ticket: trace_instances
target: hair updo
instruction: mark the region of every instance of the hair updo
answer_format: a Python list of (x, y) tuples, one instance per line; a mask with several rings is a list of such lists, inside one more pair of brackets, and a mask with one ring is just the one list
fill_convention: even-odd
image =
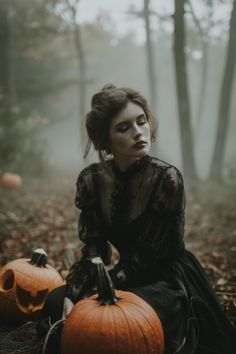
[(151, 136), (152, 140), (155, 140), (157, 124), (154, 116), (149, 107), (146, 99), (138, 92), (130, 88), (118, 88), (112, 84), (109, 83), (104, 86), (101, 91), (94, 94), (91, 100), (91, 111), (86, 114), (86, 129), (89, 138), (84, 158), (86, 157), (90, 149), (91, 141), (96, 151), (98, 151), (100, 160), (103, 162), (109, 154), (108, 143), (110, 125), (112, 118), (118, 114), (122, 109), (126, 108), (127, 104), (130, 102), (137, 104), (144, 110), (151, 129)]

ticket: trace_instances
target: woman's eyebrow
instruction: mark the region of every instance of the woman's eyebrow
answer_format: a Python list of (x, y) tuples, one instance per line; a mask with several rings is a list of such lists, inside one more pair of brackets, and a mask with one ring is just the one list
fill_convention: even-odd
[[(130, 123), (130, 120), (128, 119), (126, 120), (124, 120), (116, 124), (115, 127), (119, 126), (120, 125)], [(146, 119), (146, 115), (143, 113), (139, 115), (134, 118), (136, 120), (140, 118), (141, 118), (145, 117)]]

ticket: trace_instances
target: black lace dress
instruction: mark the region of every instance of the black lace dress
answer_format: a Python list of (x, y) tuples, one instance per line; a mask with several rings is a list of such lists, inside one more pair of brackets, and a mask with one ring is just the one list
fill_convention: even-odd
[(95, 256), (100, 255), (108, 266), (110, 261), (111, 253), (110, 243), (114, 245), (120, 254), (120, 260), (110, 272), (114, 284), (117, 289), (129, 290), (140, 296), (154, 308), (161, 320), (164, 328), (165, 338), (165, 354), (179, 353), (184, 354), (236, 354), (236, 332), (224, 314), (206, 275), (194, 255), (186, 249), (183, 241), (184, 225), (185, 196), (182, 176), (178, 169), (163, 161), (146, 155), (132, 165), (124, 172), (120, 172), (113, 160), (107, 161), (105, 167), (100, 163), (95, 163), (84, 169), (80, 174), (77, 182), (76, 205), (81, 211), (79, 221), (79, 237), (85, 244), (82, 250), (83, 257), (71, 267), (67, 280), (67, 296), (71, 298), (74, 303), (93, 293), (95, 281), (90, 259)]

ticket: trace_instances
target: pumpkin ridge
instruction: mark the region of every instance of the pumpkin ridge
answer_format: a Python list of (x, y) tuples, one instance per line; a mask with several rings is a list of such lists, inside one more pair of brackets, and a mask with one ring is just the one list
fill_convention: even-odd
[(10, 269), (15, 273), (19, 275), (21, 275), (27, 278), (28, 280), (29, 278), (32, 282), (31, 285), (32, 283), (33, 285), (33, 281), (39, 283), (37, 282), (41, 282), (41, 278), (39, 275), (36, 279), (32, 279), (32, 275), (30, 274), (26, 274), (29, 272), (26, 270), (27, 273), (24, 272), (24, 271), (17, 269), (13, 270), (15, 269), (8, 268)]
[[(29, 272), (27, 269), (25, 273), (23, 268), (23, 270), (19, 269), (12, 269), (12, 267), (10, 268), (6, 268), (9, 269), (14, 272), (25, 276), (31, 279), (32, 279), (32, 275), (27, 273), (29, 273)], [(40, 274), (42, 274), (42, 270), (44, 273), (46, 270), (47, 269), (40, 268), (38, 270), (37, 268), (37, 273)], [(46, 272), (47, 276), (42, 279), (45, 279), (46, 277), (47, 281), (49, 281), (48, 276), (48, 272), (47, 274)], [(54, 274), (51, 274), (53, 279), (54, 278), (55, 278), (56, 273), (53, 275)], [(4, 269), (2, 267), (1, 273)], [(54, 272), (54, 269), (52, 269), (53, 272), (52, 273)], [(20, 262), (19, 265), (20, 263), (22, 267), (22, 265)], [(38, 282), (38, 279), (37, 280)]]
[[(117, 333), (116, 326), (113, 325), (113, 329), (114, 337), (113, 343), (115, 343), (115, 349), (117, 353), (118, 345), (118, 341), (119, 339)], [(112, 323), (115, 323), (115, 318), (114, 311), (110, 310), (112, 311), (107, 311), (109, 312), (108, 313), (110, 312), (111, 315)], [(118, 305), (119, 300), (117, 303)], [(115, 293), (115, 290), (114, 291)]]
[[(74, 332), (70, 330), (72, 329), (76, 326), (73, 325), (76, 324), (78, 315), (75, 312), (75, 316), (74, 318), (71, 316), (76, 309), (77, 308), (80, 310), (79, 313), (80, 326), (82, 329), (86, 327), (83, 324), (84, 319), (87, 326), (87, 322), (88, 312), (86, 311), (87, 312), (83, 311), (88, 309), (88, 300), (90, 299), (85, 298), (78, 302), (72, 310), (70, 314), (66, 320), (63, 331), (69, 339), (72, 344), (74, 341)], [(81, 354), (85, 353), (86, 351), (85, 345), (84, 341), (82, 342), (83, 346), (80, 347)], [(89, 302), (90, 307), (90, 311), (89, 312), (94, 309), (94, 304), (92, 301), (90, 304)], [(72, 321), (69, 325), (67, 324), (69, 319), (71, 320), (72, 317)], [(61, 346), (63, 346), (63, 337), (62, 335)], [(81, 337), (81, 332), (79, 334)], [(76, 337), (76, 333), (75, 331), (75, 335)]]
[[(52, 280), (50, 275), (50, 280), (49, 277), (46, 276), (47, 272), (47, 271), (44, 267), (42, 270), (43, 275), (42, 273), (42, 277), (45, 282), (45, 278), (46, 280), (48, 288), (50, 288), (50, 283)], [(53, 279), (54, 285), (56, 282), (54, 280), (54, 276)]]
[[(134, 325), (137, 328), (139, 328), (139, 334), (141, 333), (142, 335), (142, 327), (138, 325), (138, 320), (135, 318), (134, 313), (139, 316), (139, 315), (138, 311), (133, 311), (133, 309), (134, 303), (129, 302), (129, 305), (132, 305), (132, 310), (129, 310), (131, 309), (127, 307), (123, 308), (122, 309), (123, 312), (128, 314), (128, 317), (127, 315), (125, 316), (129, 327), (130, 329), (130, 337), (132, 338), (134, 332), (136, 332), (136, 330), (134, 330)], [(133, 339), (137, 341), (137, 336)], [(132, 319), (132, 324), (131, 322)], [(146, 342), (145, 345), (146, 347)], [(142, 354), (144, 354), (143, 352)], [(132, 344), (132, 341), (131, 342)]]
[[(151, 326), (149, 322), (140, 312), (136, 311), (136, 313), (139, 313), (140, 317), (142, 317), (144, 321), (145, 325), (142, 327), (136, 317), (135, 318), (136, 324), (137, 322), (137, 326), (139, 329), (139, 331), (142, 336), (143, 342), (145, 343), (146, 353), (149, 354), (150, 348), (150, 343), (153, 346), (153, 342), (151, 343), (148, 342), (147, 334), (146, 331), (144, 333), (144, 329), (145, 327), (145, 331), (148, 326), (148, 329), (152, 332), (152, 336), (151, 337), (153, 341), (153, 338), (155, 343), (155, 337), (154, 333), (153, 326)], [(158, 351), (160, 348), (160, 346), (158, 342)]]
[(88, 306), (91, 311), (93, 309), (95, 304), (94, 301), (96, 299), (86, 298), (81, 300), (80, 300), (78, 304), (78, 308), (79, 307), (81, 311), (85, 309), (83, 308), (88, 308)]
[(127, 335), (129, 342), (129, 346), (132, 347), (133, 340), (132, 342), (133, 335), (131, 327), (132, 329), (132, 327), (130, 323), (130, 320), (127, 318), (126, 313), (127, 312), (128, 312), (126, 308), (124, 310), (123, 306), (120, 305), (120, 303), (117, 303), (117, 305), (120, 309), (127, 327), (128, 327), (129, 331), (128, 336)]
[[(104, 317), (105, 319), (110, 317), (112, 320), (112, 311), (110, 311), (110, 305), (103, 305), (99, 303), (98, 305), (101, 310), (102, 314), (102, 316), (100, 316), (99, 332), (100, 334), (105, 330), (101, 328), (104, 326)], [(114, 326), (112, 327), (113, 331), (112, 332), (110, 327), (109, 330), (113, 335), (114, 333)], [(103, 348), (100, 348), (100, 353), (102, 349)], [(113, 342), (114, 344), (114, 341)]]
[[(80, 318), (80, 326), (83, 328), (85, 328), (85, 326), (83, 326), (83, 321), (85, 321), (86, 325), (86, 330), (88, 334), (90, 330), (90, 328), (94, 325), (94, 321), (90, 321), (90, 325), (88, 327), (88, 318), (90, 314), (91, 313), (85, 313), (84, 318), (83, 316), (82, 321)], [(87, 341), (82, 341), (82, 346), (80, 342), (80, 350), (79, 348), (80, 354), (85, 354), (87, 349), (86, 347), (87, 345)], [(88, 339), (86, 340), (90, 340), (92, 339)], [(82, 334), (81, 332), (80, 336)], [(87, 334), (85, 333), (84, 333), (85, 335)]]
[[(158, 335), (158, 339), (154, 334), (154, 329), (150, 322), (147, 319), (145, 315), (144, 309), (139, 305), (141, 304), (135, 304), (135, 307), (139, 308), (139, 311), (136, 310), (143, 318), (146, 323), (146, 325), (145, 329), (148, 325), (151, 330), (153, 334), (152, 339), (153, 337), (154, 341), (155, 339), (159, 349), (160, 351), (160, 347), (163, 351), (163, 348), (161, 348), (161, 342), (159, 337)], [(164, 334), (163, 327), (160, 321), (160, 320), (154, 311), (153, 309), (153, 312), (152, 317), (155, 317), (156, 323), (158, 322), (159, 326), (159, 333), (161, 336), (163, 344), (164, 342)], [(147, 302), (147, 307), (151, 307)], [(143, 311), (140, 311), (141, 310)]]
[[(132, 319), (134, 318), (135, 323), (136, 321), (136, 326), (140, 329), (140, 333), (141, 333), (144, 340), (147, 351), (146, 353), (149, 354), (149, 350), (150, 348), (147, 340), (147, 336), (146, 334), (144, 335), (142, 327), (137, 318), (137, 314), (140, 318), (141, 316), (145, 323), (145, 327), (144, 325), (143, 328), (145, 328), (145, 330), (148, 326), (150, 331), (151, 329), (152, 334), (152, 338), (155, 342), (155, 337), (154, 332), (155, 332), (153, 327), (147, 319), (145, 315), (145, 311), (144, 311), (143, 307), (136, 303), (132, 303), (133, 306), (132, 309), (132, 313), (129, 308), (124, 309), (131, 315)], [(155, 319), (157, 319), (159, 323), (160, 321), (158, 317), (153, 310), (152, 317), (155, 315)], [(157, 340), (158, 347), (159, 351), (161, 346), (160, 344), (160, 341)], [(150, 308), (150, 306), (149, 304), (145, 302), (146, 306)], [(160, 326), (162, 334), (163, 334), (162, 326), (160, 323)], [(133, 316), (133, 314), (135, 311), (136, 316)], [(137, 296), (136, 294), (133, 295)], [(140, 300), (142, 300), (141, 297)], [(120, 305), (118, 304), (117, 304), (118, 306)], [(138, 307), (139, 310), (137, 310)], [(141, 308), (142, 311), (140, 311)], [(129, 302), (130, 303), (131, 305), (131, 302)]]
[[(100, 306), (108, 306), (106, 305), (102, 305), (95, 303), (94, 304), (93, 310), (97, 311), (96, 312), (92, 314), (94, 315), (91, 317), (89, 316), (91, 315), (87, 313), (86, 320), (87, 328), (87, 332), (90, 333), (91, 328), (92, 328), (94, 332), (95, 327), (96, 328), (96, 332), (101, 333), (101, 328), (102, 330), (103, 325), (102, 321), (104, 317), (104, 307), (101, 309)], [(84, 346), (84, 353), (82, 350), (80, 354), (86, 354), (87, 352), (87, 346), (88, 345)], [(98, 323), (99, 316), (101, 317), (100, 324)], [(91, 318), (89, 322), (89, 327), (88, 324), (88, 318), (90, 317)], [(101, 352), (100, 348), (95, 348), (98, 349), (99, 354)], [(102, 310), (102, 316), (100, 316), (100, 310)], [(92, 354), (96, 354), (95, 352)], [(96, 301), (98, 301), (97, 299)], [(86, 343), (87, 345), (87, 342)]]

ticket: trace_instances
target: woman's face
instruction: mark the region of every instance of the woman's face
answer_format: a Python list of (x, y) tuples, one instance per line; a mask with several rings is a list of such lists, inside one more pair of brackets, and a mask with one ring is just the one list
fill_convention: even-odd
[(112, 119), (109, 131), (109, 138), (108, 145), (113, 155), (116, 162), (122, 171), (129, 167), (133, 162), (149, 152), (151, 144), (151, 137), (150, 126), (147, 119), (146, 115), (143, 109), (138, 105), (132, 102), (129, 102), (126, 107), (122, 110)]

